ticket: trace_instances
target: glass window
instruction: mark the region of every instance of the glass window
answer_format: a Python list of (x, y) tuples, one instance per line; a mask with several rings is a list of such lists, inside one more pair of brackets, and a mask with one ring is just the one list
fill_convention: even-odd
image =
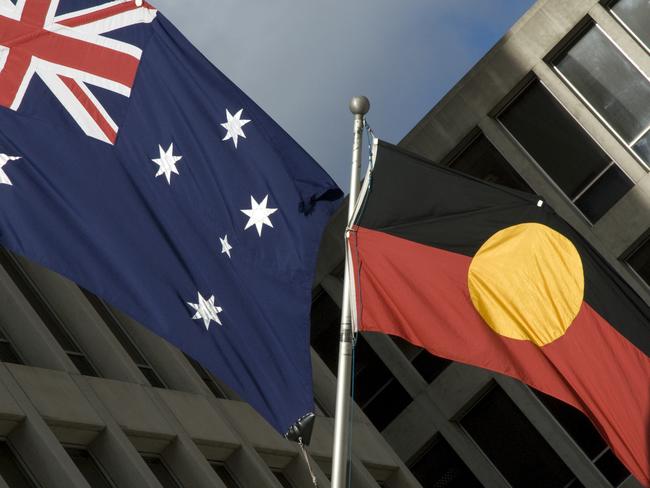
[(5, 362), (17, 364), (25, 364), (20, 358), (10, 341), (7, 338), (2, 330), (0, 328), (0, 361)]
[(430, 383), (442, 373), (452, 362), (446, 359), (435, 356), (429, 353), (424, 349), (414, 345), (398, 336), (390, 336), (393, 341), (405, 356), (425, 380)]
[(558, 186), (592, 222), (596, 221), (632, 187), (632, 183), (612, 161), (609, 157), (587, 134), (564, 108), (544, 87), (539, 81), (535, 80), (505, 109), (499, 114), (498, 119)]
[(205, 368), (197, 361), (188, 355), (183, 353), (197, 373), (212, 392), (215, 396), (215, 397), (224, 399), (228, 398), (223, 389), (219, 385), (214, 378), (210, 372)]
[(646, 283), (650, 285), (650, 237), (647, 237), (634, 251), (626, 260), (627, 262), (634, 270)]
[(573, 201), (576, 205), (590, 221), (595, 222), (607, 212), (633, 185), (631, 181), (616, 164), (612, 163), (603, 173)]
[(5, 441), (0, 441), (0, 474), (2, 478), (10, 488), (33, 488), (35, 485), (25, 469), (13, 451)]
[(158, 480), (163, 488), (180, 488), (181, 486), (164, 463), (160, 457), (152, 455), (142, 455), (144, 460)]
[[(569, 49), (555, 64), (557, 69), (571, 85), (616, 132), (633, 150), (638, 140), (646, 136), (650, 126), (650, 106), (647, 102), (650, 97), (650, 82), (624, 55), (606, 36), (598, 27), (594, 26)], [(643, 158), (643, 153), (637, 155)], [(650, 163), (646, 158), (645, 163)]]
[(461, 153), (452, 160), (450, 167), (485, 181), (491, 182), (526, 192), (533, 193), (527, 184), (483, 134), (479, 134)]
[(435, 356), (422, 349), (415, 357), (412, 361), (413, 365), (423, 378), (429, 383), (436, 379), (451, 363), (449, 360)]
[(340, 309), (327, 293), (321, 289), (313, 300), (311, 310), (311, 345), (331, 371), (335, 376), (337, 374), (339, 342), (340, 320), (341, 314)]
[(564, 487), (573, 481), (572, 487), (581, 486), (575, 480), (573, 474), (521, 411), (500, 387), (494, 385), (468, 413), (459, 422), (508, 481), (513, 488), (529, 488)]
[(629, 473), (612, 452), (591, 422), (583, 413), (571, 406), (553, 397), (536, 390), (532, 389), (540, 400), (584, 452), (594, 463), (611, 484), (617, 486), (628, 477)]
[(50, 331), (55, 339), (77, 367), (80, 373), (89, 376), (99, 376), (94, 368), (68, 332), (61, 321), (21, 267), (16, 258), (4, 249), (0, 248), (0, 264), (10, 276), (12, 280)]
[(282, 471), (274, 470), (273, 469), (273, 473), (280, 484), (283, 488), (294, 488), (293, 486), (288, 479), (283, 473)]
[(628, 30), (648, 49), (650, 49), (650, 3), (646, 0), (619, 0), (612, 6), (611, 11)]
[(219, 477), (223, 482), (227, 488), (240, 488), (240, 484), (236, 480), (230, 471), (225, 464), (217, 462), (211, 462), (210, 464)]
[(354, 381), (355, 389), (354, 399), (359, 406), (373, 423), (380, 432), (386, 427), (410, 404), (412, 398), (362, 336), (359, 336), (356, 344)]
[(65, 448), (68, 454), (84, 477), (92, 488), (110, 488), (114, 486), (110, 481), (99, 465), (91, 455), (88, 450), (76, 448)]
[(436, 435), (408, 464), (411, 471), (423, 487), (468, 488), (482, 488), (482, 485), (442, 436)]
[(95, 310), (138, 367), (149, 382), (151, 386), (165, 388), (164, 383), (146, 360), (133, 341), (120, 324), (107, 305), (99, 298), (85, 289), (80, 287), (80, 288)]

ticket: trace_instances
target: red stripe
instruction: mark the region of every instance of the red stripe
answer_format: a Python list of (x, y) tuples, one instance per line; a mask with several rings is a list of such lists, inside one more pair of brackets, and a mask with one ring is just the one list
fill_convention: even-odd
[(41, 28), (45, 23), (48, 11), (53, 0), (26, 0), (21, 17), (21, 21)]
[[(31, 56), (29, 56), (17, 49), (11, 49), (8, 54), (4, 68), (0, 73), (0, 106), (9, 107), (13, 104), (31, 60)], [(3, 27), (0, 22), (0, 33)]]
[(467, 273), (472, 258), (420, 244), (369, 229), (359, 228), (350, 238), (357, 279), (357, 305), (361, 330), (381, 332), (400, 336), (436, 355), (499, 372), (519, 379), (532, 386), (579, 408), (589, 416), (617, 455), (639, 481), (650, 487), (650, 451), (648, 438), (650, 421), (650, 359), (620, 334), (586, 303), (564, 336), (550, 344), (540, 348), (527, 341), (512, 340), (499, 335), (491, 330), (472, 306), (467, 286)]
[[(19, 50), (21, 58), (30, 59), (34, 56), (53, 63), (69, 67), (111, 80), (129, 87), (133, 85), (139, 62), (135, 57), (112, 49), (75, 39), (42, 29), (42, 26), (33, 26), (0, 16), (0, 44), (10, 48), (10, 52)], [(14, 60), (10, 58), (6, 62), (2, 73), (11, 70), (9, 77), (12, 81), (12, 86), (19, 85), (24, 75), (24, 63), (13, 66)]]
[(63, 82), (71, 91), (98, 125), (111, 143), (115, 143), (117, 136), (116, 132), (106, 119), (100, 112), (94, 103), (81, 88), (76, 81), (68, 77), (60, 76), (60, 78)]

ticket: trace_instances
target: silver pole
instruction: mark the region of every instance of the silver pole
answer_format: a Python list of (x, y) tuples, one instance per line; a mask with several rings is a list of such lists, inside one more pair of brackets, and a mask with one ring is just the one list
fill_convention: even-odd
[[(352, 330), (350, 299), (350, 288), (348, 268), (348, 260), (346, 259), (344, 278), (342, 302), (340, 334), (335, 423), (334, 439), (333, 444), (331, 488), (345, 488), (346, 483), (349, 435), (349, 426), (351, 398), (350, 391), (351, 384)], [(359, 178), (361, 167), (363, 130), (365, 114), (369, 111), (370, 103), (366, 97), (361, 96), (352, 98), (349, 108), (354, 115), (354, 134), (348, 214), (348, 222), (352, 218), (360, 186)], [(347, 229), (345, 247), (347, 253)]]

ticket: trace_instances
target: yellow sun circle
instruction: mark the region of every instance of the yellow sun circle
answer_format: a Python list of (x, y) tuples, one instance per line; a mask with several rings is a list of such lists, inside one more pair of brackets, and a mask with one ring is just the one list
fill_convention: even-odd
[(578, 252), (570, 240), (547, 226), (535, 223), (525, 223), (503, 229), (491, 236), (481, 247), (472, 260), (468, 274), (468, 284), (471, 301), (480, 315), (495, 332), (509, 338), (530, 341), (539, 346), (547, 345), (564, 334), (579, 312), (584, 297), (584, 279), (582, 263)]

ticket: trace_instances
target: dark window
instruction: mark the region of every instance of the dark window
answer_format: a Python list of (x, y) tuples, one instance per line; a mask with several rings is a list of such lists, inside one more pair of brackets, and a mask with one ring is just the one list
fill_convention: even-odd
[(595, 222), (607, 212), (633, 185), (631, 181), (621, 170), (616, 164), (612, 163), (606, 171), (597, 179), (579, 196), (575, 200), (576, 206), (581, 209), (584, 214), (590, 221)]
[(92, 376), (98, 376), (97, 372), (65, 328), (62, 322), (58, 317), (21, 267), (16, 258), (7, 251), (0, 248), (0, 264), (10, 276), (16, 285), (60, 345), (80, 371), (81, 374)]
[(650, 236), (645, 238), (641, 245), (634, 250), (634, 252), (627, 257), (626, 261), (645, 282), (650, 285)]
[(35, 485), (25, 469), (13, 451), (5, 441), (0, 441), (0, 474), (6, 483), (11, 488), (33, 488)]
[(391, 423), (413, 399), (385, 365), (363, 337), (359, 336), (356, 344), (354, 381), (355, 387), (355, 400), (375, 426), (380, 431)]
[(612, 452), (591, 422), (584, 414), (575, 408), (555, 398), (533, 389), (533, 391), (545, 406), (584, 452), (588, 458), (592, 460), (596, 466), (615, 487), (628, 477), (629, 473)]
[(0, 361), (5, 362), (17, 364), (24, 364), (24, 362), (22, 361), (11, 343), (6, 337), (3, 331), (0, 328)]
[(451, 361), (446, 359), (435, 356), (422, 349), (411, 361), (413, 365), (423, 378), (429, 383), (430, 383), (440, 375), (451, 363)]
[(428, 488), (432, 487), (439, 488), (483, 488), (481, 484), (441, 435), (437, 435), (409, 463), (410, 470), (423, 487)]
[(282, 472), (283, 471), (273, 470), (273, 473), (280, 484), (283, 488), (294, 488), (293, 486), (287, 478)]
[(650, 82), (624, 55), (597, 26), (593, 26), (562, 56), (555, 61), (556, 68), (568, 81), (571, 85), (616, 132), (631, 148), (635, 142), (645, 135), (650, 127), (650, 107), (647, 102), (650, 97)]
[(311, 345), (333, 374), (337, 375), (341, 310), (325, 291), (321, 290), (312, 301), (311, 314)]
[(162, 486), (164, 488), (180, 488), (181, 486), (159, 456), (143, 455), (142, 457)]
[(632, 33), (650, 50), (650, 3), (646, 0), (619, 0), (610, 8), (614, 14), (624, 25)]
[(426, 381), (430, 383), (442, 373), (452, 362), (446, 359), (435, 356), (429, 353), (425, 350), (412, 344), (399, 336), (390, 336), (393, 341), (408, 360), (412, 363), (415, 368)]
[(135, 344), (106, 304), (96, 296), (85, 289), (80, 288), (95, 310), (105, 323), (119, 342), (153, 387), (165, 388), (165, 385), (144, 357)]
[[(462, 419), (461, 424), (497, 468), (514, 488), (529, 488), (564, 487), (574, 480), (573, 474), (504, 391), (495, 384)], [(580, 486), (578, 483), (570, 486)]]
[(211, 462), (210, 464), (219, 477), (223, 482), (227, 488), (240, 488), (240, 484), (236, 480), (228, 468), (223, 463)]
[(535, 80), (498, 116), (500, 121), (558, 186), (593, 223), (597, 220), (634, 185), (617, 167), (612, 169), (613, 163), (609, 157), (584, 131), (565, 109), (542, 85), (539, 81)]
[(482, 180), (498, 184), (519, 190), (533, 193), (527, 184), (483, 134), (478, 134), (471, 142), (459, 155), (454, 157), (449, 166), (453, 168)]
[(211, 373), (198, 362), (188, 355), (186, 353), (185, 356), (197, 373), (212, 392), (216, 396), (214, 397), (225, 399), (228, 397), (223, 390), (218, 384), (215, 380)]
[(110, 481), (99, 465), (92, 456), (88, 450), (76, 448), (66, 448), (67, 453), (71, 458), (88, 483), (93, 488), (109, 488), (114, 486)]

